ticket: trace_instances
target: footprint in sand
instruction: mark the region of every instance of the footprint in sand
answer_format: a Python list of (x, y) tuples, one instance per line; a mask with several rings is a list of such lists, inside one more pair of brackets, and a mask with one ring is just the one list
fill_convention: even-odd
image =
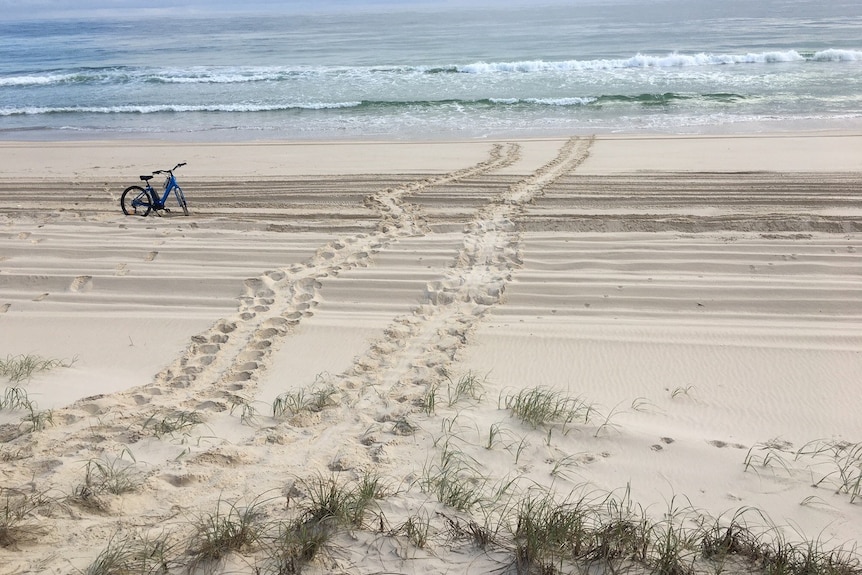
[(720, 440), (713, 440), (706, 442), (713, 446), (718, 448), (722, 448), (731, 447), (735, 449), (746, 449), (746, 446), (738, 443), (730, 443)]
[(127, 264), (123, 263), (121, 263), (116, 266), (114, 275), (117, 276), (124, 276), (128, 275), (129, 271), (127, 268)]
[(273, 338), (284, 335), (284, 331), (272, 327), (257, 330), (253, 336), (255, 341), (272, 341)]
[(275, 294), (268, 288), (267, 288), (261, 278), (249, 278), (244, 281), (245, 288), (248, 294), (253, 297), (266, 297)]
[(269, 328), (276, 329), (280, 331), (284, 331), (284, 326), (288, 323), (287, 319), (279, 317), (274, 317), (269, 319), (268, 319), (262, 323), (261, 327), (265, 329)]
[(49, 295), (49, 293), (47, 292), (42, 294), (41, 294), (33, 299), (32, 301), (37, 301), (35, 302), (41, 301), (48, 297)]
[(228, 334), (236, 330), (236, 323), (232, 322), (228, 322), (221, 320), (216, 327), (218, 331), (224, 334)]
[(29, 232), (22, 232), (18, 234), (17, 238), (23, 240), (28, 239), (31, 235), (31, 233)]
[(284, 315), (283, 316), (288, 322), (293, 323), (298, 323), (301, 319), (303, 317), (303, 313), (299, 311), (294, 311), (296, 312), (291, 312)]
[(5, 313), (10, 309), (11, 305), (10, 303), (6, 303), (1, 305), (0, 306), (0, 314)]
[(228, 381), (235, 382), (233, 383), (245, 382), (250, 381), (252, 377), (252, 371), (238, 371), (228, 377)]
[(153, 261), (157, 256), (159, 252), (157, 251), (151, 251), (145, 256), (144, 260), (147, 261)]
[(69, 289), (74, 292), (85, 291), (89, 291), (92, 287), (92, 276), (85, 275), (81, 276), (77, 276), (70, 285)]

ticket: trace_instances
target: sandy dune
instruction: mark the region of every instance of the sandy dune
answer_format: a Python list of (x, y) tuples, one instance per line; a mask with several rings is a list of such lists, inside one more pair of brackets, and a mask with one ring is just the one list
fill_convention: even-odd
[[(119, 192), (142, 167), (131, 167), (134, 149), (89, 145), (63, 147), (3, 146), (17, 162), (0, 184), (0, 349), (3, 355), (36, 354), (73, 363), (36, 374), (19, 384), (51, 421), (38, 426), (22, 407), (0, 409), (0, 489), (15, 504), (42, 493), (49, 502), (26, 511), (19, 522), (33, 534), (0, 547), (0, 573), (73, 573), (86, 570), (109, 544), (135, 537), (168, 537), (173, 572), (194, 564), (195, 524), (218, 508), (259, 504), (260, 521), (269, 525), (303, 516), (314, 480), (354, 481), (376, 473), (388, 488), (360, 527), (341, 529), (303, 573), (517, 573), (511, 509), (536, 489), (628, 502), (656, 522), (672, 515), (688, 526), (753, 507), (752, 524), (779, 525), (791, 540), (816, 540), (830, 549), (862, 540), (862, 495), (854, 499), (838, 469), (862, 476), (862, 461), (841, 458), (862, 440), (862, 212), (859, 164), (840, 164), (848, 144), (860, 159), (860, 138), (832, 137), (776, 139), (648, 140), (620, 139), (298, 147), (279, 174), (277, 147), (236, 146), (251, 157), (248, 177), (204, 145), (181, 149), (190, 175), (181, 178), (193, 214), (131, 219), (118, 211)], [(553, 389), (583, 408), (573, 422), (529, 425), (505, 409), (519, 391)], [(271, 568), (263, 543), (199, 567), (200, 572), (250, 573)], [(87, 492), (86, 471), (95, 461), (129, 471), (136, 486), (127, 493)], [(476, 499), (461, 511), (440, 503), (435, 478), (453, 469)], [(471, 520), (496, 528), (494, 542), (483, 549), (454, 535)], [(97, 176), (58, 178), (85, 151)], [(272, 405), (320, 398), (320, 403), (275, 416)], [(459, 398), (455, 384), (472, 375), (482, 384)], [(697, 153), (736, 143), (735, 152), (718, 159)], [(407, 527), (419, 523), (429, 528), (424, 546)], [(640, 158), (652, 155), (662, 159), (657, 169), (644, 170)], [(692, 549), (685, 561), (713, 573)], [(700, 158), (695, 171), (678, 149)], [(192, 157), (210, 158), (211, 165), (193, 167)], [(152, 145), (147, 155), (178, 149)]]

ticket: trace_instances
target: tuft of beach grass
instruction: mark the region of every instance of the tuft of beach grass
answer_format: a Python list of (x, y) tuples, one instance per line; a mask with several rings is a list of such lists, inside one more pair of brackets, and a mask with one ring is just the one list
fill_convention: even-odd
[(77, 357), (70, 360), (52, 359), (44, 358), (38, 355), (32, 354), (20, 354), (18, 355), (9, 355), (4, 359), (0, 359), (0, 376), (5, 378), (14, 384), (21, 383), (30, 379), (37, 373), (61, 367), (71, 367), (77, 361)]

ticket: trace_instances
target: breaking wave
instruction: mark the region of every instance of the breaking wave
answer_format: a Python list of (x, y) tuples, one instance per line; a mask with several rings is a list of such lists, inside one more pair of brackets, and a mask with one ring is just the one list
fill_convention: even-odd
[(353, 76), (359, 78), (379, 74), (399, 76), (434, 74), (566, 73), (631, 69), (699, 67), (752, 64), (768, 64), (802, 62), (825, 63), (862, 61), (862, 50), (828, 49), (815, 52), (807, 52), (794, 50), (757, 52), (742, 54), (718, 54), (708, 53), (652, 55), (639, 53), (629, 58), (555, 61), (533, 60), (506, 62), (480, 62), (439, 66), (306, 67), (196, 67), (184, 69), (166, 68), (134, 68), (122, 67), (82, 69), (36, 74), (15, 75), (0, 78), (0, 87), (45, 86), (67, 84), (125, 84), (130, 83), (171, 84), (234, 84), (264, 82), (276, 83), (303, 77), (332, 76)]

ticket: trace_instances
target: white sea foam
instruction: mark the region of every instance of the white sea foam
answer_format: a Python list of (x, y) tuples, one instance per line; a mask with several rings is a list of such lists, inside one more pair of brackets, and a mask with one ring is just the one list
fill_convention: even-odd
[(596, 101), (598, 98), (590, 97), (567, 97), (563, 98), (526, 98), (522, 99), (514, 98), (492, 98), (488, 100), (493, 103), (498, 104), (511, 105), (521, 103), (554, 106), (573, 106), (586, 105)]
[[(59, 74), (19, 75), (0, 78), (0, 87), (9, 86), (43, 86), (55, 84), (80, 83), (121, 84), (131, 82), (153, 82), (171, 84), (234, 84), (273, 81), (280, 81), (293, 76), (324, 73), (325, 69), (309, 69), (293, 67), (276, 68), (236, 67), (215, 66), (190, 69), (135, 68), (117, 68), (89, 69)], [(336, 69), (332, 69), (327, 72), (332, 73)]]
[(274, 73), (272, 74), (257, 74), (253, 75), (233, 74), (211, 74), (176, 76), (172, 76), (161, 74), (151, 76), (148, 80), (172, 84), (228, 84), (252, 82), (267, 81), (276, 81), (283, 78), (282, 74)]
[(237, 68), (215, 67), (190, 70), (166, 70), (144, 75), (144, 79), (165, 83), (192, 84), (228, 84), (273, 81), (280, 81), (298, 71), (290, 68), (277, 69), (269, 68)]
[[(803, 61), (805, 57), (795, 50), (739, 54), (719, 54), (705, 53), (689, 54), (673, 53), (659, 56), (639, 53), (631, 57), (623, 59), (609, 59), (550, 61), (536, 60), (508, 62), (478, 62), (454, 67), (459, 72), (473, 74), (498, 73), (515, 73), (593, 71), (633, 68), (665, 68), (707, 66), (738, 64), (762, 64)], [(839, 52), (841, 60), (853, 60), (852, 55), (859, 52), (843, 50), (818, 52), (826, 56), (815, 57), (816, 60), (837, 59), (831, 52)]]
[(44, 75), (31, 75), (15, 76), (0, 78), (0, 87), (33, 86), (57, 84), (69, 81), (76, 76), (73, 74), (48, 74)]
[(663, 55), (637, 54), (628, 58), (554, 61), (532, 60), (501, 62), (479, 62), (441, 66), (381, 66), (371, 67), (313, 66), (256, 67), (204, 66), (185, 69), (175, 68), (127, 68), (123, 67), (73, 70), (62, 73), (28, 74), (0, 77), (0, 87), (51, 86), (71, 83), (84, 84), (116, 84), (152, 82), (170, 84), (237, 84), (288, 81), (295, 78), (308, 78), (348, 76), (352, 78), (368, 78), (381, 74), (403, 77), (450, 72), (478, 75), (508, 73), (518, 74), (587, 72), (639, 68), (677, 68), (748, 64), (766, 64), (795, 62), (807, 60), (817, 62), (851, 62), (862, 61), (862, 51), (847, 49), (828, 49), (804, 56), (797, 50), (757, 52), (738, 54), (720, 54), (704, 52), (687, 54), (675, 52)]
[(858, 61), (862, 61), (862, 51), (858, 50), (834, 49), (828, 49), (822, 51), (816, 52), (812, 58), (813, 60), (821, 62), (825, 61), (832, 62), (841, 62), (848, 61), (853, 62)]
[(37, 107), (15, 108), (0, 108), (0, 116), (59, 114), (79, 113), (100, 114), (141, 114), (199, 112), (222, 112), (233, 113), (283, 111), (299, 109), (316, 110), (348, 108), (360, 106), (362, 101), (351, 102), (321, 102), (295, 103), (279, 105), (236, 104), (192, 105), (171, 104), (167, 105), (139, 105), (96, 107)]

